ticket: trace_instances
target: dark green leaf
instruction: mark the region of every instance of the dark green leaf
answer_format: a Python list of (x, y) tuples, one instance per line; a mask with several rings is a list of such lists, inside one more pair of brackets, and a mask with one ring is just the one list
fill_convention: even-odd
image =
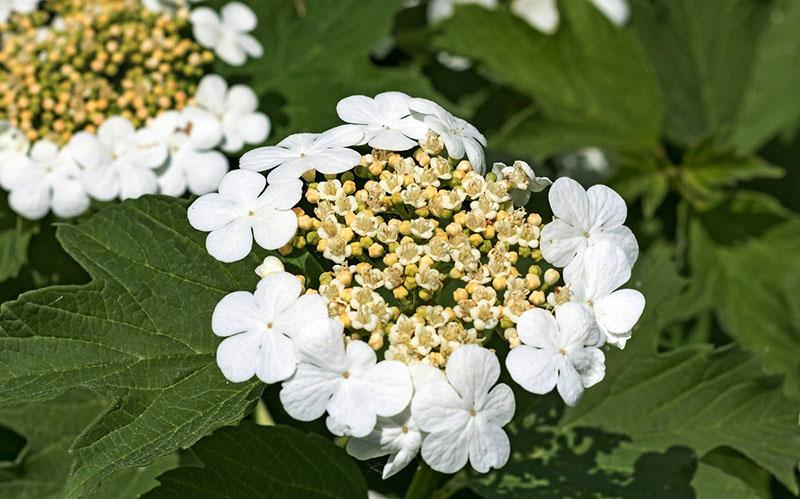
[(225, 381), (213, 361), (218, 339), (210, 332), (210, 317), (216, 303), (229, 291), (254, 288), (258, 277), (252, 272), (259, 262), (256, 256), (230, 266), (212, 259), (205, 250), (204, 235), (188, 226), (185, 201), (151, 196), (104, 210), (83, 224), (60, 227), (58, 235), (64, 247), (94, 278), (89, 285), (53, 287), (24, 295), (20, 300), (3, 305), (0, 321), (0, 406), (54, 398), (72, 388), (86, 386), (116, 398), (118, 402), (89, 427), (72, 446), (77, 464), (68, 482), (68, 495), (75, 498), (92, 490), (101, 480), (122, 469), (148, 465), (157, 458), (190, 445), (218, 427), (236, 423), (249, 412), (262, 388), (259, 383), (232, 384)]
[(358, 468), (344, 450), (318, 435), (305, 433), (287, 426), (261, 426), (245, 421), (239, 427), (222, 429), (197, 443), (192, 449), (204, 467), (185, 467), (170, 471), (157, 478), (162, 485), (146, 495), (146, 499), (197, 497), (220, 497), (237, 498), (267, 495), (272, 498), (348, 498), (366, 497), (367, 488)]
[(39, 230), (38, 224), (21, 218), (11, 211), (6, 202), (4, 193), (0, 190), (0, 238), (0, 283), (17, 276), (20, 270), (27, 261), (28, 246), (31, 239)]

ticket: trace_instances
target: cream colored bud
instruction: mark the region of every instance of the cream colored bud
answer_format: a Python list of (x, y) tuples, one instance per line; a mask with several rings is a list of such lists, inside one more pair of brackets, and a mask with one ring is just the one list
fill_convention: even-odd
[(370, 347), (374, 350), (379, 350), (384, 345), (383, 335), (377, 332), (373, 332), (370, 336), (368, 343)]
[(371, 258), (380, 258), (384, 253), (384, 247), (378, 243), (373, 243), (370, 247), (369, 245), (368, 253)]
[(551, 268), (546, 270), (544, 274), (544, 278), (545, 282), (549, 285), (553, 285), (559, 281), (560, 277), (560, 273), (555, 269)]
[(256, 268), (255, 272), (259, 277), (263, 278), (272, 273), (279, 272), (283, 272), (285, 269), (283, 264), (280, 259), (274, 256), (267, 256), (263, 261), (263, 263)]
[(456, 303), (460, 302), (469, 298), (469, 294), (466, 289), (462, 288), (457, 288), (453, 293), (453, 298)]
[(335, 274), (336, 280), (346, 287), (352, 283), (352, 273), (347, 270), (341, 270)]
[(538, 306), (543, 305), (546, 301), (546, 296), (544, 292), (540, 290), (536, 290), (531, 293), (529, 300), (533, 305)]
[(503, 277), (495, 277), (492, 281), (492, 285), (494, 289), (498, 291), (502, 291), (506, 289), (507, 285), (507, 279)]
[(408, 295), (409, 294), (408, 290), (404, 287), (400, 286), (392, 290), (394, 297), (399, 300), (405, 299)]

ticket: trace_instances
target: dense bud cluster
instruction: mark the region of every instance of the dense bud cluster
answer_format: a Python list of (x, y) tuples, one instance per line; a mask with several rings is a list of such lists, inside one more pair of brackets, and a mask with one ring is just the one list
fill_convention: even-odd
[(363, 156), (355, 173), (309, 184), (304, 196), (312, 208), (306, 213), (297, 208), (300, 231), (292, 245), (310, 248), (332, 264), (332, 270), (321, 275), (319, 292), (327, 302), (330, 315), (343, 323), (351, 339), (365, 339), (375, 351), (387, 347), (385, 358), (410, 363), (424, 362), (439, 367), (445, 364), (449, 355), (461, 345), (481, 342), (497, 330), (515, 347), (519, 342), (514, 325), (521, 314), (535, 306), (549, 307), (545, 294), (560, 279), (555, 269), (542, 270), (543, 258), (538, 248), (542, 217), (513, 206), (511, 192), (527, 188), (528, 177), (520, 167), (507, 167), (501, 179), (495, 173), (485, 176), (475, 171), (469, 161), (449, 159), (438, 136), (431, 132), (410, 155), (377, 150)]
[(194, 94), (199, 79), (207, 70), (214, 55), (192, 39), (188, 11), (181, 10), (172, 15), (155, 13), (144, 8), (138, 0), (61, 0), (43, 3), (39, 10), (30, 15), (13, 14), (3, 28), (3, 43), (0, 52), (0, 117), (22, 130), (30, 140), (48, 139), (64, 145), (74, 133), (81, 131), (93, 132), (109, 116), (119, 115), (140, 126), (163, 111), (183, 108)]

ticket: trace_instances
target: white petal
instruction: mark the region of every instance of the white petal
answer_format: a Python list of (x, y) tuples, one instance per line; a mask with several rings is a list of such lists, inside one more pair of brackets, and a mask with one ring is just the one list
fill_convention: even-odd
[(203, 46), (209, 48), (215, 47), (219, 41), (221, 25), (219, 17), (212, 9), (205, 7), (199, 7), (192, 10), (190, 17), (192, 24), (194, 38)]
[(513, 0), (511, 6), (511, 10), (517, 15), (524, 19), (534, 28), (546, 34), (552, 34), (556, 32), (559, 24), (559, 13), (556, 5), (555, 0)]
[(247, 6), (240, 2), (230, 2), (222, 8), (221, 13), (223, 22), (226, 28), (232, 28), (244, 32), (252, 31), (257, 26), (257, 19), (255, 13)]
[[(465, 148), (463, 139), (461, 137), (453, 135), (449, 133), (441, 134), (441, 137), (443, 140), (449, 156), (456, 159), (460, 159), (464, 157), (465, 153)], [(427, 122), (430, 118), (427, 118), (426, 121)]]
[(450, 432), (436, 433), (428, 435), (423, 442), (421, 452), (423, 458), (428, 465), (433, 469), (442, 473), (454, 473), (464, 467), (468, 463), (470, 443), (465, 431), (455, 430)]
[(259, 282), (255, 294), (255, 299), (265, 316), (271, 321), (277, 322), (284, 310), (291, 306), (297, 299), (301, 292), (302, 286), (295, 276), (287, 272), (276, 272), (268, 275)]
[(464, 402), (454, 388), (442, 378), (427, 380), (423, 385), (418, 385), (412, 399), (411, 410), (414, 418), (420, 429), (426, 432), (445, 432), (453, 430), (460, 430), (467, 426), (470, 416)]
[(115, 116), (108, 119), (101, 124), (97, 131), (97, 135), (100, 141), (107, 146), (112, 146), (116, 144), (121, 143), (129, 139), (135, 134), (135, 126), (128, 120), (119, 116)]
[(212, 315), (212, 330), (215, 335), (224, 337), (252, 330), (262, 330), (264, 326), (264, 320), (253, 294), (245, 291), (238, 291), (226, 295), (216, 306)]
[(252, 226), (253, 234), (258, 245), (263, 248), (269, 250), (276, 250), (291, 242), (297, 230), (298, 224), (297, 214), (290, 210), (285, 211), (271, 210), (259, 210), (252, 219)]
[(343, 380), (329, 401), (327, 407), (328, 414), (342, 424), (343, 434), (359, 437), (365, 436), (372, 431), (376, 423), (376, 413), (369, 408), (369, 392), (364, 390), (362, 385), (351, 380), (342, 378)]
[(226, 225), (236, 218), (240, 214), (235, 205), (217, 193), (210, 193), (200, 197), (189, 206), (187, 214), (190, 225), (196, 229), (207, 232), (218, 229)]
[(594, 303), (594, 310), (597, 322), (604, 329), (613, 334), (624, 334), (630, 331), (635, 326), (644, 310), (645, 302), (644, 296), (638, 291), (630, 289), (621, 289), (599, 300)]
[(95, 168), (111, 160), (106, 155), (102, 145), (97, 137), (86, 132), (79, 132), (72, 137), (68, 146), (71, 156), (85, 168), (90, 169)]
[(559, 374), (557, 384), (558, 393), (567, 405), (571, 406), (575, 406), (583, 395), (584, 389), (580, 376), (573, 366), (563, 357), (559, 366)]
[(567, 177), (560, 177), (552, 185), (549, 192), (549, 199), (550, 205), (555, 216), (573, 227), (590, 227), (589, 202), (587, 193), (579, 183)]
[(228, 89), (227, 83), (223, 77), (215, 74), (210, 74), (203, 77), (199, 82), (195, 96), (196, 102), (205, 109), (211, 112), (221, 114), (226, 111), (226, 97)]
[(581, 229), (572, 226), (561, 220), (557, 219), (549, 223), (542, 229), (540, 239), (540, 246), (542, 254), (546, 261), (558, 267), (564, 267), (570, 264), (576, 254), (589, 244)]
[(391, 455), (383, 469), (382, 474), (382, 479), (385, 480), (399, 472), (409, 464), (417, 455), (419, 451), (419, 448), (410, 449), (404, 448)]
[(302, 421), (311, 421), (318, 418), (324, 414), (329, 400), (340, 383), (341, 375), (303, 362), (297, 365), (297, 369), (293, 377), (284, 382), (279, 396), (285, 410), (293, 418)]
[(412, 148), (418, 145), (417, 142), (407, 137), (399, 131), (390, 129), (383, 129), (376, 133), (367, 143), (372, 147), (378, 149), (392, 151), (404, 151)]
[(69, 218), (77, 216), (85, 212), (90, 205), (90, 201), (81, 182), (72, 178), (60, 180), (57, 184), (53, 186), (52, 211), (56, 216), (64, 218)]
[(214, 47), (215, 52), (218, 57), (225, 62), (233, 66), (241, 66), (247, 61), (247, 55), (242, 47), (238, 44), (236, 39), (229, 35), (221, 37), (218, 43)]
[(590, 0), (595, 6), (597, 8), (617, 26), (622, 26), (627, 22), (630, 16), (630, 8), (626, 0)]
[(342, 120), (349, 123), (362, 124), (375, 124), (380, 122), (382, 118), (377, 109), (377, 106), (372, 98), (362, 95), (354, 95), (343, 99), (338, 102), (336, 107), (337, 113)]
[(210, 232), (206, 240), (206, 247), (210, 255), (218, 260), (227, 263), (238, 261), (246, 257), (251, 252), (253, 236), (250, 225), (245, 220), (237, 219), (223, 227)]
[[(367, 395), (370, 407), (380, 416), (394, 416), (407, 407), (412, 397), (413, 387), (409, 371), (405, 364), (395, 361), (384, 360), (371, 367), (359, 382), (363, 383), (365, 392)], [(373, 349), (365, 344), (366, 348)], [(356, 342), (351, 342), (350, 347)]]
[(270, 184), (259, 199), (260, 205), (280, 210), (289, 210), (298, 204), (302, 196), (302, 189), (303, 185), (301, 181), (297, 179), (278, 183)]
[(38, 184), (30, 184), (14, 189), (9, 196), (9, 206), (17, 213), (31, 220), (36, 220), (44, 217), (49, 210), (50, 204), (50, 190), (44, 183)]
[(494, 387), (489, 393), (482, 407), (479, 408), (481, 417), (485, 421), (494, 426), (502, 427), (509, 423), (513, 417), (515, 410), (515, 401), (512, 389), (507, 385), (501, 383)]
[(227, 173), (221, 181), (218, 188), (219, 194), (227, 200), (239, 202), (244, 204), (257, 198), (263, 192), (266, 185), (266, 180), (264, 176), (258, 173), (252, 171), (239, 169)]
[(532, 393), (539, 394), (549, 393), (556, 385), (557, 377), (557, 367), (553, 364), (554, 354), (551, 352), (522, 345), (511, 350), (506, 358), (506, 367), (513, 380), (526, 390)]
[(264, 171), (274, 168), (291, 158), (296, 157), (296, 154), (282, 147), (274, 146), (267, 146), (254, 149), (244, 154), (240, 160), (239, 166), (243, 169), (258, 171)]
[(627, 206), (621, 196), (612, 189), (604, 185), (594, 185), (588, 189), (587, 196), (589, 204), (590, 224), (593, 228), (600, 227), (611, 228), (624, 223), (627, 216)]
[(57, 145), (51, 141), (44, 139), (36, 142), (31, 149), (30, 156), (35, 162), (41, 163), (54, 161), (58, 157), (59, 149)]
[(341, 149), (334, 149), (318, 154), (314, 156), (314, 168), (321, 173), (326, 174), (338, 174), (352, 169), (359, 164), (361, 157), (359, 152), (349, 149), (339, 148)]
[(573, 364), (581, 379), (582, 384), (584, 388), (588, 388), (600, 382), (604, 377), (605, 373), (604, 356), (601, 350), (597, 348), (582, 348), (570, 354), (569, 361)]
[(115, 198), (119, 195), (121, 186), (119, 177), (114, 168), (110, 165), (85, 169), (82, 176), (85, 187), (88, 193), (93, 197), (102, 201), (109, 201)]
[(564, 269), (564, 280), (575, 292), (577, 297), (582, 300), (597, 300), (608, 295), (630, 279), (631, 271), (629, 262), (624, 252), (618, 247), (605, 241), (600, 241), (590, 246), (583, 251), (580, 256)]
[(589, 242), (605, 241), (613, 244), (624, 250), (630, 266), (633, 266), (638, 257), (638, 244), (634, 235), (628, 227), (624, 226), (619, 226), (609, 229), (605, 229), (599, 232), (593, 232)]
[(577, 345), (582, 346), (591, 342), (590, 337), (594, 331), (594, 322), (591, 314), (585, 305), (574, 302), (569, 302), (557, 307), (555, 311), (555, 317), (558, 324), (559, 336), (559, 345), (562, 347)]
[(558, 335), (558, 327), (555, 319), (552, 314), (540, 308), (534, 308), (524, 312), (520, 317), (517, 325), (517, 329), (519, 337), (524, 344), (534, 347), (551, 350), (556, 350), (557, 346), (554, 342)]
[(321, 148), (327, 149), (332, 148), (349, 147), (359, 145), (363, 140), (363, 132), (361, 127), (350, 125), (340, 125), (318, 135), (314, 143), (314, 150)]
[(258, 144), (264, 142), (267, 138), (271, 129), (271, 123), (268, 117), (263, 113), (251, 113), (239, 119), (239, 132), (247, 144)]
[(446, 367), (446, 374), (449, 381), (469, 408), (481, 405), (490, 389), (498, 380), (500, 373), (500, 366), (496, 355), (488, 349), (475, 345), (466, 345), (457, 349), (449, 358)]
[(295, 371), (297, 360), (292, 342), (287, 336), (273, 329), (264, 333), (256, 369), (256, 374), (261, 381), (265, 383), (273, 383), (284, 380), (290, 377)]
[(192, 161), (185, 166), (186, 178), (189, 189), (194, 195), (202, 195), (216, 190), (224, 176), (228, 171), (229, 166), (227, 160), (223, 154), (217, 151), (210, 151), (199, 153), (193, 153), (182, 158), (182, 161)]
[(301, 296), (290, 305), (284, 309), (276, 321), (276, 328), (280, 330), (289, 336), (302, 335), (307, 326), (313, 321), (322, 320), (328, 318), (328, 310), (325, 300), (318, 294), (307, 294)]
[(476, 140), (470, 139), (464, 139), (464, 146), (468, 159), (475, 169), (480, 173), (484, 173), (486, 165), (485, 162), (485, 155), (482, 147)]
[(469, 460), (472, 467), (479, 473), (486, 473), (492, 468), (500, 468), (505, 465), (508, 460), (510, 453), (510, 443), (508, 437), (504, 431), (499, 427), (487, 424), (479, 424), (475, 429), (469, 443)]
[(129, 167), (117, 169), (120, 186), (120, 191), (119, 196), (121, 200), (132, 199), (138, 198), (144, 195), (157, 193), (158, 187), (158, 181), (155, 173), (151, 170), (132, 165), (127, 166)]
[(137, 131), (133, 140), (136, 147), (130, 151), (130, 158), (139, 167), (156, 168), (162, 165), (166, 160), (168, 156), (168, 150), (166, 144), (155, 130), (146, 128)]
[(208, 112), (196, 107), (187, 107), (182, 112), (182, 118), (192, 127), (186, 143), (194, 149), (200, 151), (212, 149), (220, 143), (222, 139), (222, 128), (221, 123), (215, 116)]
[(232, 382), (242, 382), (248, 380), (255, 374), (259, 353), (259, 349), (262, 333), (258, 331), (239, 334), (227, 338), (221, 342), (217, 349), (216, 356), (217, 363), (225, 378)]

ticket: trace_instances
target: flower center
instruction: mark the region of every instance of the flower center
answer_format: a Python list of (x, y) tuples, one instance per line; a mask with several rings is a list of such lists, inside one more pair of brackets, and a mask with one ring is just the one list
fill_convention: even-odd
[(252, 210), (248, 210), (248, 216), (251, 217), (255, 215), (255, 212)]
[(588, 238), (590, 237), (590, 233), (587, 231), (583, 231), (583, 237)]
[(266, 324), (266, 328), (268, 329), (272, 329), (274, 325), (273, 322), (267, 322)]
[(408, 433), (409, 432), (409, 428), (407, 426), (403, 426), (401, 430), (403, 434), (404, 433)]
[(345, 371), (342, 373), (342, 377), (345, 379), (347, 379), (351, 376), (350, 375), (349, 371)]
[(468, 410), (470, 416), (473, 417), (477, 415), (477, 411), (473, 408), (472, 408)]
[(563, 356), (567, 356), (567, 352), (564, 348), (560, 348), (559, 350), (559, 354), (561, 354)]

